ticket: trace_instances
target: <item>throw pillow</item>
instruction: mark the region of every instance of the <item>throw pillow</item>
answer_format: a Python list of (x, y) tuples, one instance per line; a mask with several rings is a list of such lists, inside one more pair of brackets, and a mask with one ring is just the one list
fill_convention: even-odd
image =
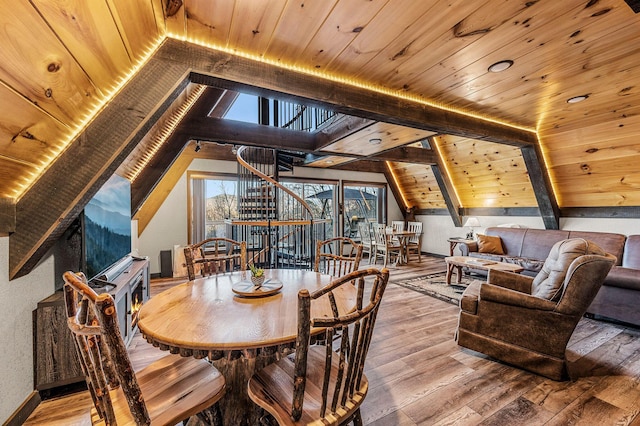
[(504, 255), (505, 254), (504, 250), (502, 246), (501, 238), (498, 236), (490, 236), (486, 235), (478, 234), (478, 252), (483, 253), (488, 253), (500, 255)]

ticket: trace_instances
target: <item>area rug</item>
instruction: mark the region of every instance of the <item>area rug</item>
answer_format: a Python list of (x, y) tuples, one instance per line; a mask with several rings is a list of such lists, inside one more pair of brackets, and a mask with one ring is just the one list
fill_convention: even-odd
[(481, 279), (478, 277), (463, 275), (460, 285), (456, 283), (456, 277), (455, 272), (452, 278), (452, 285), (446, 285), (446, 273), (445, 271), (404, 280), (393, 281), (395, 284), (447, 302), (453, 304), (458, 305), (463, 292), (470, 283)]

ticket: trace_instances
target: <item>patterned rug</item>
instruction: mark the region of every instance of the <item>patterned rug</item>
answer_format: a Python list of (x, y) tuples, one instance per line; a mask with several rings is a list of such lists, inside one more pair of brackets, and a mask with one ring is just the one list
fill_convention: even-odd
[(463, 275), (462, 279), (460, 284), (455, 283), (456, 279), (455, 273), (452, 275), (452, 285), (446, 285), (446, 272), (443, 271), (406, 280), (393, 281), (394, 283), (409, 289), (434, 297), (452, 304), (458, 305), (463, 292), (469, 284), (481, 279), (478, 277)]

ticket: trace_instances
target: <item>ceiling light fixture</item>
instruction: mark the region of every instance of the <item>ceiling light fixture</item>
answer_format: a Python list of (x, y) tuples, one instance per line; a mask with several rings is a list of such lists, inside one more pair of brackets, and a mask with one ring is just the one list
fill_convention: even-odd
[(497, 62), (488, 67), (488, 71), (491, 72), (495, 73), (504, 71), (510, 68), (514, 63), (514, 61), (510, 60), (503, 60), (498, 62)]
[(382, 139), (378, 138), (371, 138), (370, 140), (369, 138), (369, 143), (375, 145), (377, 145), (381, 143), (382, 141)]
[(566, 102), (572, 104), (581, 102), (587, 99), (590, 96), (587, 94), (583, 95), (576, 96), (568, 99), (567, 100)]

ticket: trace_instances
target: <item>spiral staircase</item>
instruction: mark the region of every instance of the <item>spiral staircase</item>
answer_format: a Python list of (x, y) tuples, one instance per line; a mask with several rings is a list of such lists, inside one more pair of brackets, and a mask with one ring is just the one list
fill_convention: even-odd
[(289, 163), (277, 150), (242, 146), (237, 150), (238, 172), (238, 187), (237, 192), (238, 218), (227, 221), (227, 235), (231, 235), (233, 239), (247, 242), (248, 260), (259, 266), (269, 268), (298, 268), (311, 269), (314, 261), (316, 241), (330, 237), (328, 233), (331, 225), (331, 219), (323, 220), (314, 218), (310, 207), (302, 198), (278, 182), (278, 173), (283, 169), (288, 169)]

